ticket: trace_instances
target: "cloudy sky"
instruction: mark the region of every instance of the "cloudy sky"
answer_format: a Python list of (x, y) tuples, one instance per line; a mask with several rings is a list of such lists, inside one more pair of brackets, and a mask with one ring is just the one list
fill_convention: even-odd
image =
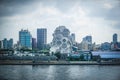
[(70, 31), (71, 33), (75, 33), (76, 35), (76, 40), (77, 42), (81, 42), (82, 38), (87, 35), (91, 35), (93, 39), (93, 42), (99, 43), (106, 42), (111, 42), (112, 40), (112, 35), (115, 33), (119, 34), (118, 35), (118, 41), (120, 41), (120, 0), (0, 0), (0, 40), (4, 39), (5, 38), (9, 38), (7, 39), (13, 38), (15, 44), (18, 40), (18, 32), (22, 29), (27, 29), (31, 32), (32, 36), (36, 38), (36, 32), (37, 28), (47, 28), (48, 33), (48, 37), (47, 41), (48, 43), (52, 41), (52, 33), (54, 32), (55, 28), (61, 25), (63, 25), (67, 27)]

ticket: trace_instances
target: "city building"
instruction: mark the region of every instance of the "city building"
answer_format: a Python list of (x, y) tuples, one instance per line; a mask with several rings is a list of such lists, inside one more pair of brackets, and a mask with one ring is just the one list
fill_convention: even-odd
[(79, 50), (83, 49), (82, 48), (82, 44), (81, 43), (77, 43), (76, 41), (76, 46), (78, 49)]
[(3, 47), (3, 41), (1, 39), (0, 44), (0, 49), (4, 48)]
[(8, 39), (8, 49), (13, 49), (13, 41), (12, 37), (9, 41)]
[(32, 49), (36, 49), (37, 47), (37, 45), (36, 38), (32, 38)]
[(4, 49), (8, 49), (8, 42), (6, 38), (3, 40), (3, 47)]
[(103, 51), (107, 50), (110, 50), (111, 48), (111, 44), (107, 42), (105, 42), (101, 44), (101, 50), (105, 50)]
[(21, 49), (21, 46), (19, 41), (18, 40), (16, 44), (14, 44), (14, 49), (19, 50)]
[(117, 34), (115, 34), (117, 33), (113, 34), (113, 43), (117, 43)]
[(83, 38), (83, 41), (85, 41), (91, 44), (92, 44), (92, 36), (87, 36)]
[[(71, 42), (75, 39), (75, 35), (71, 35), (73, 36), (73, 40), (71, 40), (71, 37), (69, 29), (68, 29), (64, 26), (58, 26), (55, 30), (53, 34), (53, 39), (51, 43), (50, 53), (53, 54), (59, 54), (60, 52), (61, 57), (60, 55), (60, 59), (66, 59), (69, 54), (72, 53), (73, 49), (72, 50), (73, 44), (75, 42)], [(75, 49), (75, 46), (74, 47)]]
[(82, 49), (80, 50), (87, 51), (89, 50), (89, 43), (86, 41), (82, 41), (81, 43)]
[(47, 40), (47, 29), (45, 28), (39, 28), (41, 29), (37, 29), (37, 48), (41, 50), (45, 49), (46, 48)]
[(73, 32), (70, 37), (71, 43), (72, 41), (74, 45), (75, 43), (75, 34)]
[(9, 40), (8, 41), (6, 37), (3, 41), (3, 49), (13, 49), (13, 39), (12, 38)]
[(97, 51), (101, 50), (101, 44), (97, 44), (94, 42), (92, 46), (93, 50), (93, 51)]
[(92, 50), (92, 36), (87, 36), (85, 37), (84, 37), (81, 43), (82, 49), (83, 50)]
[(118, 46), (120, 50), (120, 42), (118, 42)]
[(51, 48), (50, 49), (51, 53), (54, 52), (52, 53), (60, 52), (62, 54), (66, 54), (71, 53), (72, 49), (73, 44), (72, 46), (73, 41), (72, 43), (70, 36), (72, 35), (70, 35), (70, 31), (64, 26), (60, 26), (56, 28), (53, 34), (53, 39), (51, 44)]
[(113, 33), (113, 42), (111, 44), (111, 50), (120, 50), (119, 43), (117, 39), (118, 39), (116, 32), (114, 35)]
[(19, 42), (21, 46), (21, 48), (25, 48), (32, 49), (32, 38), (30, 32), (27, 30), (23, 30), (23, 28), (20, 32), (19, 30)]

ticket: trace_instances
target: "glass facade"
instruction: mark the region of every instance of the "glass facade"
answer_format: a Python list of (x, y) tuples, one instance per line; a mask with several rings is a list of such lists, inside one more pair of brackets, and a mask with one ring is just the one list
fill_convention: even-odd
[(3, 47), (3, 43), (4, 42), (0, 41), (0, 49), (4, 48)]
[(19, 40), (21, 47), (32, 48), (32, 38), (30, 32), (27, 30), (23, 30), (19, 31)]
[(37, 45), (36, 40), (36, 38), (32, 38), (32, 49), (36, 49)]
[(117, 34), (115, 34), (117, 33), (113, 34), (113, 43), (117, 43)]
[(3, 48), (6, 49), (8, 48), (8, 42), (6, 38), (3, 40)]
[(12, 38), (9, 40), (6, 39), (6, 37), (3, 41), (3, 49), (13, 49), (13, 39)]
[(10, 39), (8, 42), (8, 49), (12, 49), (13, 47), (13, 39)]
[(92, 48), (92, 36), (87, 36), (83, 38), (82, 45), (82, 49), (85, 50), (91, 50)]
[(45, 28), (40, 28), (42, 29), (37, 29), (37, 48), (41, 50), (46, 48), (47, 40), (47, 29)]
[(86, 42), (92, 43), (92, 36), (87, 36), (83, 38), (83, 41), (88, 41)]

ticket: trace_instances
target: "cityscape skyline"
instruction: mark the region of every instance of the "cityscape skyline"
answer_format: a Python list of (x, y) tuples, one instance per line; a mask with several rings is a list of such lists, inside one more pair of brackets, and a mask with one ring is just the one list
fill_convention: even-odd
[[(103, 42), (101, 41), (101, 43), (100, 42), (97, 42), (94, 40), (94, 37), (91, 35), (90, 34), (87, 34), (82, 37), (81, 37), (81, 40), (79, 41), (77, 41), (75, 36), (75, 40), (76, 42), (81, 43), (85, 36), (92, 36), (92, 43), (94, 43), (94, 42), (98, 44), (101, 44), (105, 42), (109, 42), (110, 43), (110, 42), (113, 42), (113, 34), (117, 34), (117, 41), (120, 42), (120, 38), (119, 39), (120, 35), (116, 33), (113, 33), (112, 35), (110, 35), (111, 36), (111, 39), (109, 41), (104, 41)], [(19, 41), (19, 32), (20, 30), (18, 31), (18, 33), (17, 32), (18, 36), (17, 37), (18, 37), (18, 39), (16, 39), (14, 37), (10, 36), (9, 37), (4, 37), (4, 38), (0, 37), (0, 40), (3, 40), (3, 39), (7, 38), (7, 39), (11, 39), (12, 38), (13, 39), (13, 42), (15, 45)], [(47, 42), (47, 44), (51, 43), (53, 39), (52, 37), (51, 41), (48, 41), (50, 36), (48, 38), (48, 30), (46, 28), (37, 28), (35, 33), (37, 33), (37, 29), (46, 29), (47, 30), (47, 35), (46, 36), (47, 36), (47, 41), (46, 42)], [(37, 34), (36, 34), (36, 37), (32, 36), (32, 33), (31, 36), (33, 38), (37, 39)], [(22, 28), (21, 30), (29, 30), (29, 31), (32, 31), (28, 29), (24, 29)], [(51, 33), (53, 35), (53, 33)], [(74, 34), (76, 36), (76, 34)], [(53, 31), (54, 32), (54, 31)], [(30, 32), (31, 33), (31, 32)], [(53, 37), (53, 36), (52, 36)]]
[(19, 40), (18, 33), (21, 29), (27, 29), (31, 32), (32, 36), (32, 37), (37, 38), (37, 33), (36, 35), (37, 29), (38, 28), (47, 28), (47, 42), (49, 43), (51, 42), (53, 38), (52, 35), (56, 27), (63, 25), (67, 27), (70, 31), (71, 32), (75, 33), (76, 39), (77, 42), (81, 42), (83, 37), (84, 37), (87, 35), (91, 35), (93, 39), (93, 42), (95, 42), (98, 44), (100, 44), (104, 42), (112, 42), (112, 38), (111, 36), (115, 33), (119, 34), (118, 35), (118, 41), (120, 41), (120, 17), (119, 19), (120, 13), (119, 6), (120, 1), (118, 0), (108, 0), (98, 1), (94, 0), (90, 1), (86, 0), (87, 1), (77, 0), (73, 1), (71, 0), (67, 1), (69, 0), (63, 1), (65, 0), (55, 1), (56, 0), (46, 1), (40, 0), (39, 2), (38, 0), (32, 1), (12, 1), (10, 2), (6, 0), (7, 1), (0, 1), (0, 11), (1, 9), (0, 16), (0, 27), (1, 25), (0, 34), (0, 40), (4, 39), (5, 38), (9, 38), (7, 39), (13, 38), (15, 43)]
[[(114, 41), (110, 42), (103, 42), (100, 44), (96, 44), (96, 42), (92, 42), (92, 36), (88, 35), (87, 35), (84, 37), (83, 37), (82, 41), (78, 43), (78, 42), (75, 41), (75, 34), (70, 32), (69, 29), (68, 29), (64, 26), (58, 26), (55, 30), (53, 34), (53, 39), (51, 43), (47, 43), (47, 29), (45, 28), (37, 28), (37, 38), (33, 38), (29, 30), (28, 29), (24, 30), (22, 28), (20, 32), (19, 30), (19, 40), (16, 45), (15, 43), (14, 45), (13, 41), (14, 42), (12, 38), (9, 40), (6, 39), (8, 38), (4, 38), (4, 40), (0, 40), (0, 49), (22, 49), (41, 50), (49, 49), (54, 52), (58, 51), (58, 47), (60, 51), (61, 49), (63, 54), (64, 50), (62, 50), (62, 48), (65, 49), (65, 46), (66, 48), (65, 52), (68, 48), (67, 47), (69, 44), (69, 48), (71, 44), (74, 48), (78, 49), (77, 48), (81, 50), (101, 50), (99, 49), (104, 50), (119, 50), (120, 48), (120, 42), (118, 40), (118, 36), (115, 32), (113, 35), (112, 40)], [(70, 50), (69, 50), (67, 51), (72, 51)]]

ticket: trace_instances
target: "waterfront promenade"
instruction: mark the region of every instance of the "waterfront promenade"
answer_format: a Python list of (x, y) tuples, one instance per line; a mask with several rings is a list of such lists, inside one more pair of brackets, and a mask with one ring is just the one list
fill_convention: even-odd
[(10, 60), (2, 61), (1, 59), (0, 64), (1, 65), (120, 65), (120, 62), (101, 62), (99, 63), (95, 61), (35, 61), (37, 62), (29, 61), (22, 61), (18, 60), (8, 61)]

